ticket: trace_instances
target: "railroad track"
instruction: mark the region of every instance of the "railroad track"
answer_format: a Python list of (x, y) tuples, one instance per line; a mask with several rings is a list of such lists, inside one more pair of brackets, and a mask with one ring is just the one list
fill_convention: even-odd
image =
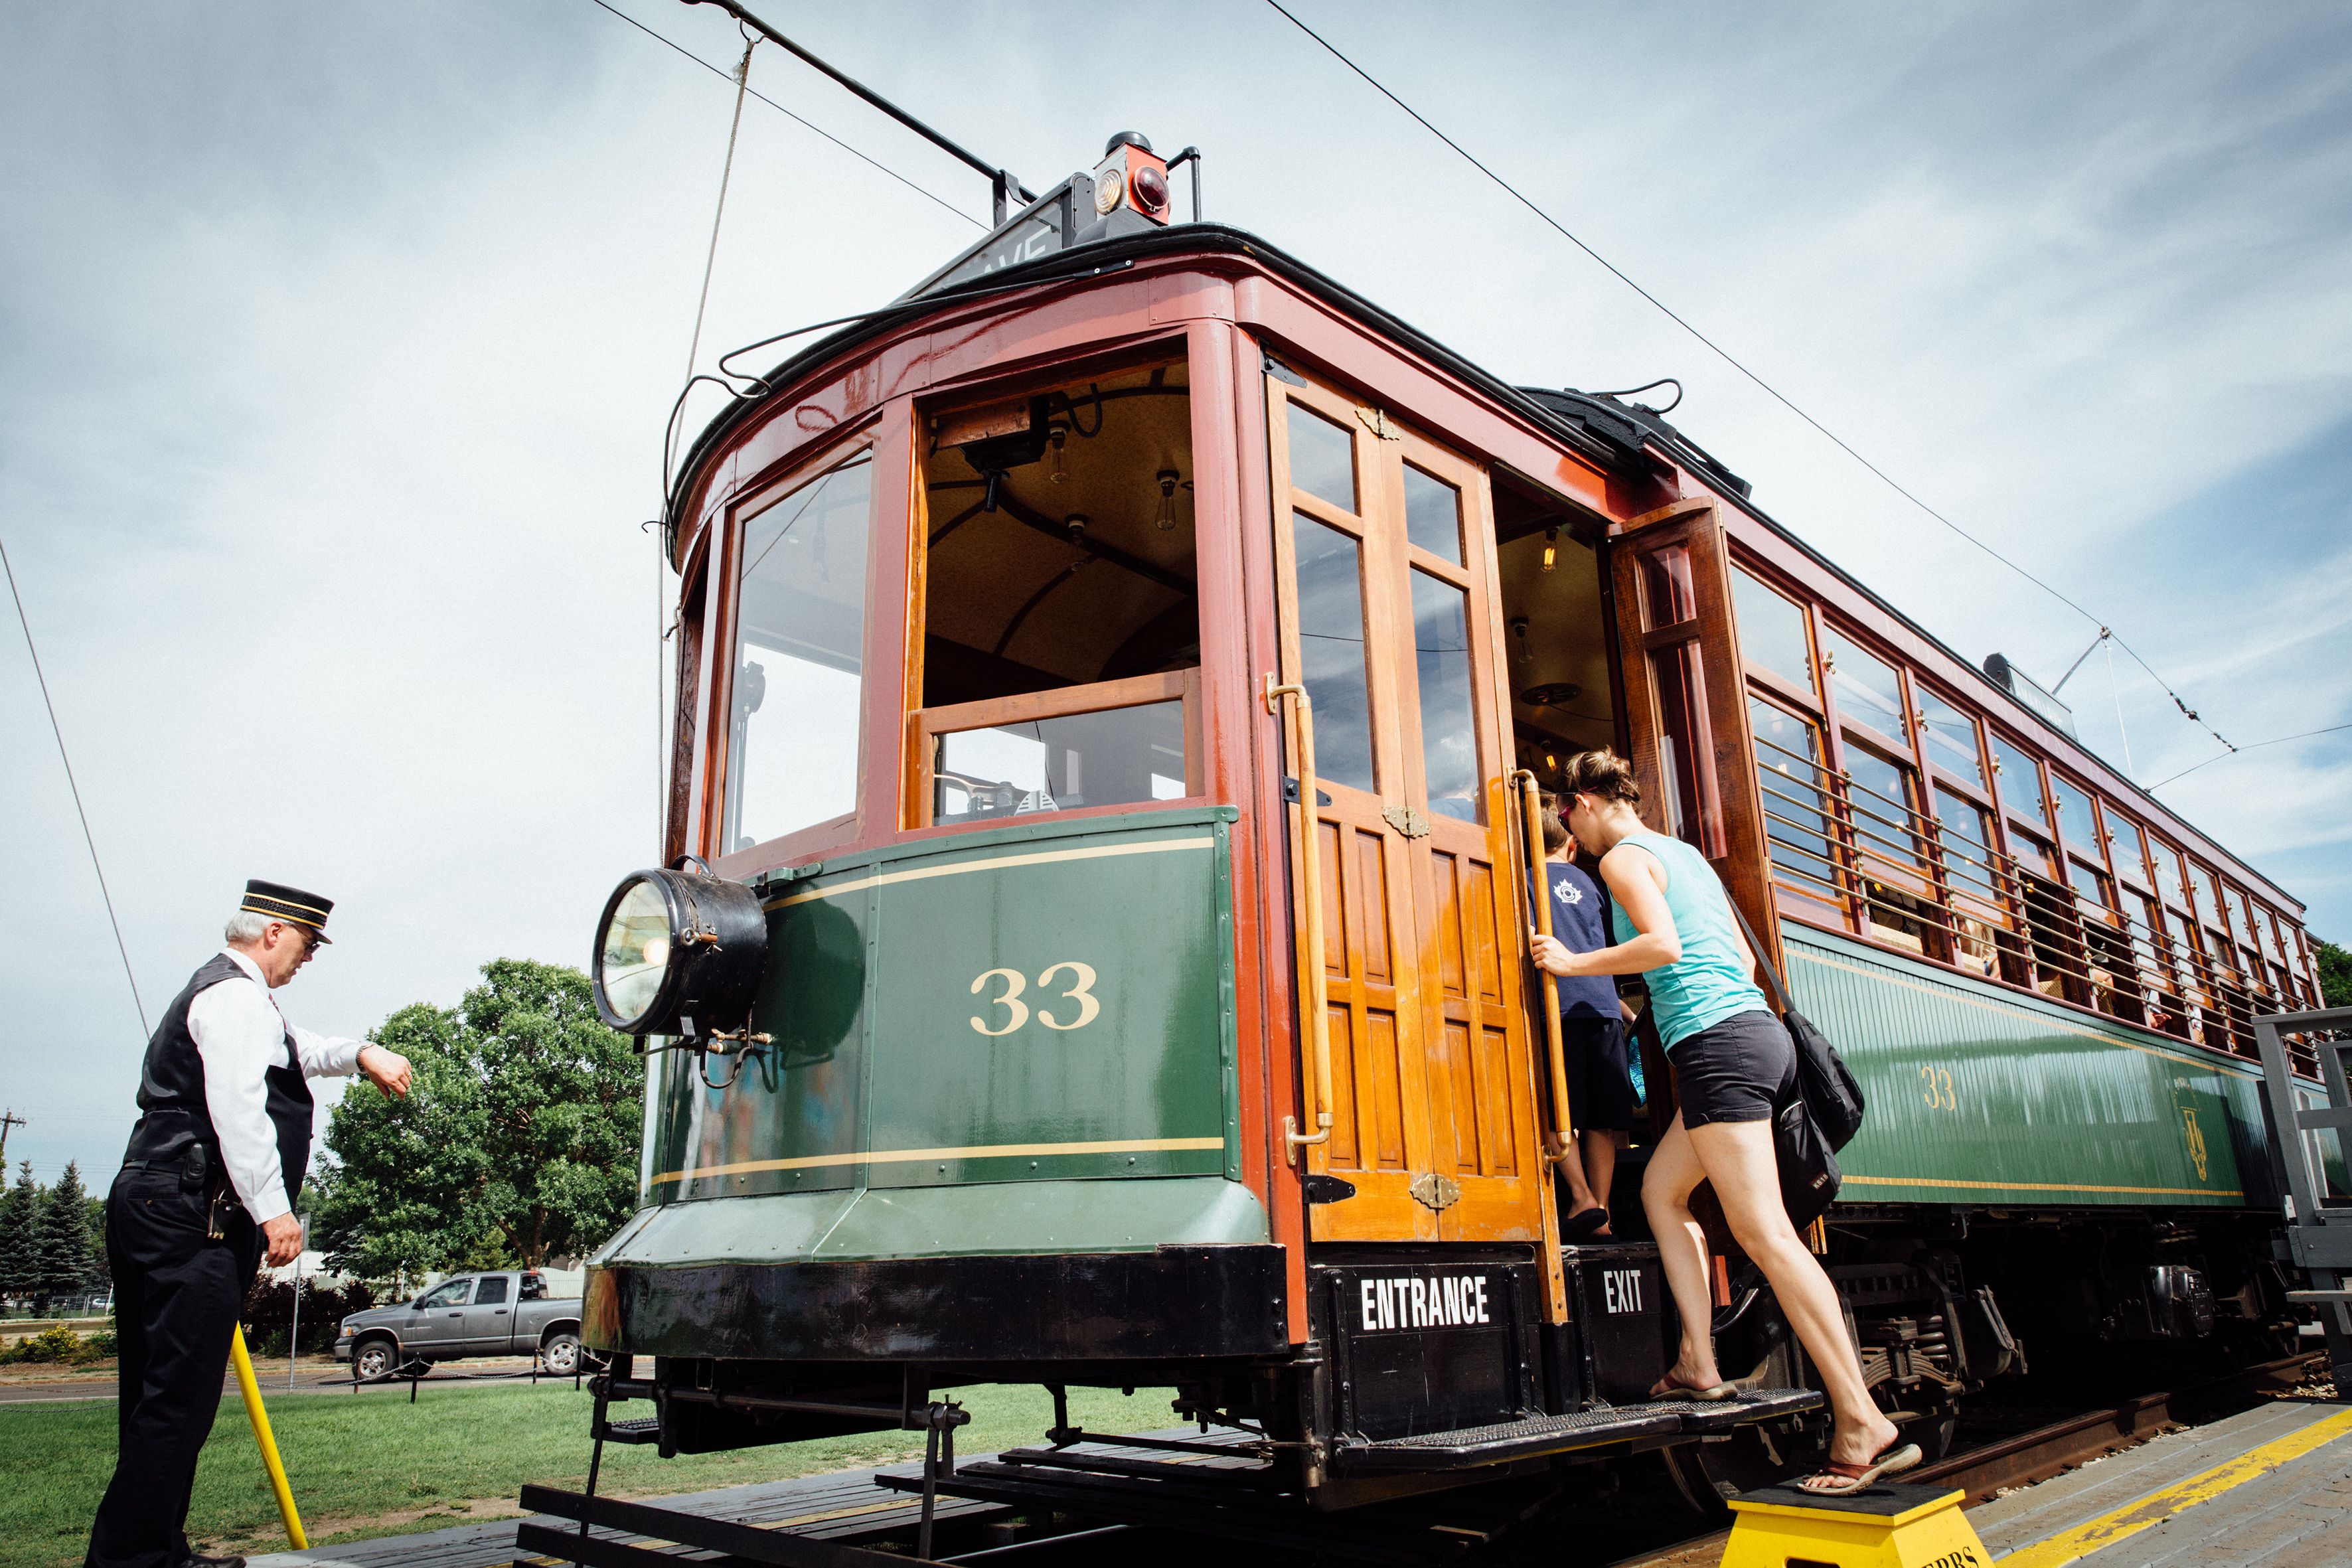
[[(2232, 1413), (2265, 1394), (2294, 1388), (2325, 1364), (2325, 1355), (2314, 1352), (2262, 1363), (2174, 1392), (2150, 1394), (1970, 1449), (1902, 1478), (1908, 1484), (1944, 1484), (1965, 1491), (1967, 1505), (1984, 1501), (2007, 1489), (2045, 1480), (2099, 1458), (2137, 1446), (2157, 1435)], [(1717, 1568), (1728, 1531), (1719, 1531), (1616, 1562), (1611, 1568)]]

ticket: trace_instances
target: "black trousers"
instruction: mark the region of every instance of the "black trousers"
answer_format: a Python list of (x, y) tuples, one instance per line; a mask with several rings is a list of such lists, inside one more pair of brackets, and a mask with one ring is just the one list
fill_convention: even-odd
[(87, 1568), (174, 1568), (193, 1555), (184, 1530), (198, 1458), (217, 1414), (233, 1331), (262, 1252), (258, 1228), (240, 1207), (227, 1222), (224, 1239), (208, 1240), (205, 1193), (186, 1186), (178, 1170), (124, 1168), (115, 1179), (107, 1204), (107, 1248), (115, 1290), (119, 1358), (118, 1464), (98, 1509), (86, 1561)]

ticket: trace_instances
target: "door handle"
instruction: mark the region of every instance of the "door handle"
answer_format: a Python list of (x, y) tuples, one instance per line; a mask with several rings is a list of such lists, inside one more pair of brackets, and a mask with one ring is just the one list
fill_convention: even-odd
[(1265, 674), (1263, 700), (1269, 714), (1278, 713), (1280, 699), (1289, 697), (1295, 704), (1298, 736), (1297, 773), (1299, 784), (1301, 865), (1307, 887), (1303, 903), (1306, 929), (1300, 939), (1311, 957), (1307, 965), (1311, 1009), (1311, 1079), (1315, 1092), (1317, 1132), (1300, 1133), (1291, 1117), (1284, 1117), (1285, 1159), (1303, 1169), (1304, 1148), (1329, 1142), (1334, 1126), (1332, 1068), (1329, 1038), (1319, 863), (1319, 792), (1316, 777), (1312, 701), (1303, 683), (1278, 684), (1273, 671)]
[(509, 1310), (504, 1308), (496, 1309), (494, 1315), (507, 1315)]

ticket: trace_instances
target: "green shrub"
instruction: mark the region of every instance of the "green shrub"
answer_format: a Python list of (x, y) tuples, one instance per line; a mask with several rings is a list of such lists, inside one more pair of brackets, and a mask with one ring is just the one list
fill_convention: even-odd
[(84, 1338), (59, 1323), (36, 1335), (26, 1337), (5, 1352), (0, 1352), (0, 1362), (14, 1363), (49, 1363), (81, 1364), (114, 1352), (113, 1335), (104, 1335), (104, 1349), (99, 1348), (99, 1336)]

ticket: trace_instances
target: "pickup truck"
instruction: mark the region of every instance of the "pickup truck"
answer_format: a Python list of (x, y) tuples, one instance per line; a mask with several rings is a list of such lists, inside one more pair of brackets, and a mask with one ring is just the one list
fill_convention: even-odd
[(373, 1381), (395, 1375), (405, 1366), (480, 1356), (536, 1355), (550, 1374), (571, 1375), (581, 1367), (581, 1300), (548, 1298), (544, 1276), (535, 1270), (468, 1274), (444, 1280), (408, 1303), (371, 1309), (344, 1318), (332, 1351), (336, 1360), (353, 1363), (355, 1381)]

